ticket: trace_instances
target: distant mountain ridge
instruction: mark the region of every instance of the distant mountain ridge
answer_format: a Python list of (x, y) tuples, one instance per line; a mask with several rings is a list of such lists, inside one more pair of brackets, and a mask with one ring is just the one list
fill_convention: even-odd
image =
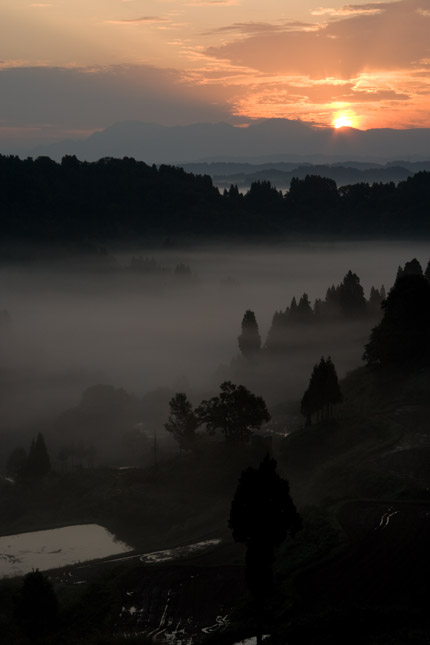
[(383, 183), (403, 181), (417, 172), (423, 171), (430, 171), (430, 161), (424, 162), (405, 162), (401, 161), (396, 164), (355, 163), (351, 162), (328, 164), (269, 163), (264, 164), (214, 163), (203, 163), (181, 164), (185, 171), (197, 174), (206, 174), (210, 175), (215, 185), (221, 189), (228, 188), (232, 185), (236, 185), (242, 191), (249, 189), (252, 182), (261, 181), (269, 181), (280, 190), (288, 190), (291, 182), (294, 177), (302, 179), (311, 174), (333, 179), (338, 187), (358, 183)]
[(35, 148), (29, 153), (33, 156), (45, 155), (57, 160), (66, 155), (76, 155), (80, 160), (94, 161), (104, 157), (132, 157), (150, 164), (169, 163), (180, 165), (197, 161), (252, 161), (256, 163), (267, 161), (303, 162), (326, 163), (353, 159), (380, 162), (402, 159), (418, 161), (428, 159), (430, 148), (430, 129), (411, 129), (407, 130), (375, 129), (364, 131), (351, 128), (318, 128), (309, 123), (284, 119), (268, 119), (254, 123), (247, 127), (236, 127), (227, 123), (199, 123), (183, 126), (167, 126), (136, 121), (129, 121), (117, 123), (82, 140), (69, 140)]

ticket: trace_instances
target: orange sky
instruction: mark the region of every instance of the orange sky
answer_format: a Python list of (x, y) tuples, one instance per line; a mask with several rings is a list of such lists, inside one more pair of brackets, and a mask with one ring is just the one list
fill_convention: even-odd
[(54, 139), (59, 136), (87, 133), (121, 120), (138, 119), (168, 124), (226, 120), (236, 124), (263, 117), (297, 118), (322, 124), (349, 124), (362, 129), (377, 127), (430, 127), (430, 0), (399, 0), (395, 2), (359, 2), (349, 6), (335, 0), (325, 5), (319, 0), (187, 0), (55, 0), (45, 1), (3, 0), (0, 9), (1, 56), (0, 69), (0, 136), (12, 138), (25, 131), (27, 137)]

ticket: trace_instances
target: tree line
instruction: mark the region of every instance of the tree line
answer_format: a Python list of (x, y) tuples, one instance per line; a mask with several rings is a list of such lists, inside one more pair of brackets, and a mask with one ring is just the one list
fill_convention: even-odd
[(254, 394), (242, 385), (236, 385), (229, 381), (225, 381), (220, 386), (220, 394), (208, 400), (203, 400), (195, 410), (185, 393), (177, 393), (169, 402), (170, 415), (164, 427), (176, 440), (180, 448), (186, 450), (191, 450), (196, 447), (201, 436), (197, 432), (198, 428), (204, 424), (209, 435), (213, 435), (220, 429), (226, 442), (232, 444), (236, 444), (249, 441), (253, 430), (258, 429), (266, 422), (270, 421), (271, 417), (263, 398)]
[[(379, 288), (372, 286), (367, 300), (360, 282), (360, 278), (350, 270), (339, 285), (333, 285), (327, 289), (325, 299), (316, 298), (313, 307), (306, 292), (298, 300), (294, 295), (289, 306), (284, 309), (274, 312), (265, 343), (263, 344), (255, 314), (252, 310), (247, 310), (243, 317), (241, 325), (241, 333), (238, 339), (239, 348), (243, 357), (247, 359), (253, 359), (263, 350), (269, 352), (276, 352), (283, 351), (288, 344), (289, 332), (294, 327), (326, 323), (330, 323), (336, 320), (358, 320), (366, 318), (372, 319), (380, 315), (381, 303), (385, 300), (386, 294), (384, 284)], [(430, 274), (430, 261), (427, 270)]]
[(34, 242), (69, 242), (84, 243), (161, 236), (169, 243), (184, 236), (210, 237), (215, 236), (245, 237), (287, 235), (299, 233), (352, 237), (362, 235), (426, 235), (430, 233), (430, 222), (427, 216), (430, 205), (430, 173), (422, 171), (400, 183), (355, 184), (338, 188), (334, 180), (314, 175), (292, 179), (290, 189), (283, 193), (266, 181), (255, 181), (244, 195), (234, 186), (221, 192), (213, 184), (210, 176), (187, 173), (181, 168), (167, 165), (155, 166), (129, 158), (105, 158), (95, 162), (83, 162), (72, 156), (65, 156), (59, 164), (47, 157), (21, 159), (15, 156), (0, 156), (0, 193), (1, 235), (7, 239)]

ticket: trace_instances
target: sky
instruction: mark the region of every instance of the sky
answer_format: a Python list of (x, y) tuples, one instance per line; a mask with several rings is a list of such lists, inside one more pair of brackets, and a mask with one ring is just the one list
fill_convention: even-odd
[(172, 125), (225, 121), (242, 127), (256, 119), (277, 117), (310, 121), (319, 126), (351, 126), (361, 129), (430, 127), (430, 0), (398, 0), (394, 2), (358, 2), (349, 6), (337, 0), (263, 0), (79, 0), (52, 0), (40, 3), (29, 0), (1, 0), (0, 17), (0, 151), (21, 144), (47, 142), (70, 137), (83, 137), (119, 121), (136, 120)]

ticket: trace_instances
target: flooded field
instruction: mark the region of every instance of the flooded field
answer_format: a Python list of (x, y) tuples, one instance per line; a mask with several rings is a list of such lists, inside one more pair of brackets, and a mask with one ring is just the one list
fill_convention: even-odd
[(127, 544), (117, 541), (113, 535), (103, 527), (95, 524), (85, 524), (65, 527), (61, 528), (0, 537), (0, 577), (7, 577), (23, 575), (34, 569), (38, 569), (42, 571), (60, 567), (128, 552), (132, 550)]

